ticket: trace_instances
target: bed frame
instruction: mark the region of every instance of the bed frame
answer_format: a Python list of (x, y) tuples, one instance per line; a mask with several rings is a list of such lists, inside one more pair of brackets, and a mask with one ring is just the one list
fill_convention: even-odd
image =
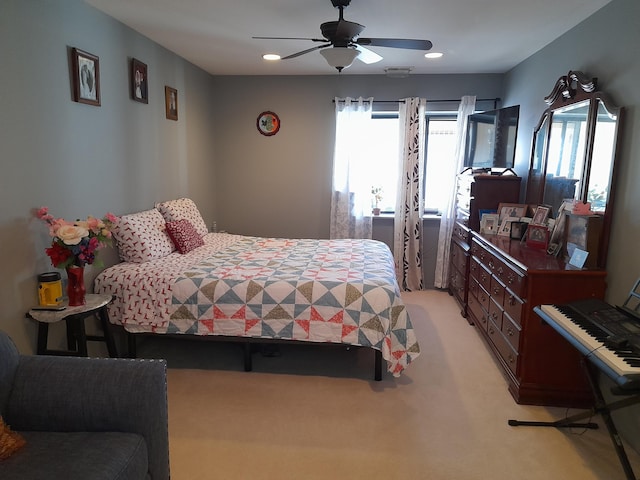
[[(178, 334), (163, 334), (164, 337), (210, 341), (237, 343), (241, 344), (243, 352), (244, 371), (248, 372), (252, 371), (252, 345), (273, 344), (292, 344), (322, 346), (345, 346), (351, 348), (369, 348), (357, 345), (351, 345), (332, 343), (309, 342), (296, 340), (273, 339), (263, 338), (239, 337), (217, 336), (201, 336)], [(137, 341), (139, 337), (146, 336), (155, 336), (151, 333), (129, 333), (121, 327), (126, 336), (127, 342), (127, 358), (136, 358), (137, 354)], [(382, 352), (379, 350), (370, 348), (374, 352), (374, 381), (381, 381), (383, 373), (382, 368), (383, 363)]]

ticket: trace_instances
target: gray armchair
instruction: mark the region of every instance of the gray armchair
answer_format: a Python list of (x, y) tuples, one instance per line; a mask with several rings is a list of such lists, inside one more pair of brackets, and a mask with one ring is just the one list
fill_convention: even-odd
[(169, 480), (168, 421), (166, 374), (166, 362), (162, 360), (110, 359), (20, 355), (12, 341), (4, 332), (0, 331), (0, 413), (6, 424), (26, 438), (26, 446), (4, 461), (0, 461), (0, 476), (3, 480), (20, 479), (64, 479), (68, 480), (113, 479), (123, 480), (136, 479)]

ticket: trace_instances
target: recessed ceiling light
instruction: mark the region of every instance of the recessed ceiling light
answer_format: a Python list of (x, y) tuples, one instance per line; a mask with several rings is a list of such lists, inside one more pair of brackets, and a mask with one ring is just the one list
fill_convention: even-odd
[(276, 54), (264, 54), (262, 58), (266, 60), (273, 61), (282, 59), (281, 58), (281, 56)]
[(443, 56), (443, 53), (439, 52), (431, 52), (425, 54), (425, 57), (431, 59), (439, 58)]

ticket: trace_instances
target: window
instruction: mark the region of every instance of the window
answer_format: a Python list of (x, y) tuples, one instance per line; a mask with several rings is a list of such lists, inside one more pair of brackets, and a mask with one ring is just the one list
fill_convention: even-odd
[[(456, 135), (456, 113), (427, 113), (426, 124), (427, 131), (426, 138), (425, 171), (425, 211), (434, 212), (444, 210), (450, 191), (443, 191), (442, 172), (442, 166), (452, 161), (455, 153)], [(399, 159), (399, 129), (397, 113), (374, 113), (373, 129), (368, 147), (371, 160), (371, 166), (373, 178), (373, 187), (382, 187), (382, 199), (378, 206), (385, 212), (393, 212), (395, 208), (398, 174), (400, 170)]]

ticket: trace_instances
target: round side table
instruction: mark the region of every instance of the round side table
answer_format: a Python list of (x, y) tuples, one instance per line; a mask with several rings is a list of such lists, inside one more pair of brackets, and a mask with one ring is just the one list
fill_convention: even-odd
[[(87, 341), (98, 341), (105, 342), (110, 357), (118, 357), (116, 346), (112, 335), (107, 308), (114, 298), (110, 295), (100, 294), (86, 294), (86, 305), (69, 307), (66, 302), (61, 305), (66, 307), (62, 310), (47, 310), (31, 309), (25, 316), (38, 322), (37, 355), (62, 355), (87, 357)], [(48, 330), (49, 324), (58, 322), (62, 320), (66, 321), (67, 345), (68, 350), (54, 350), (48, 349)], [(92, 316), (97, 317), (101, 324), (103, 335), (86, 335), (84, 319)]]

